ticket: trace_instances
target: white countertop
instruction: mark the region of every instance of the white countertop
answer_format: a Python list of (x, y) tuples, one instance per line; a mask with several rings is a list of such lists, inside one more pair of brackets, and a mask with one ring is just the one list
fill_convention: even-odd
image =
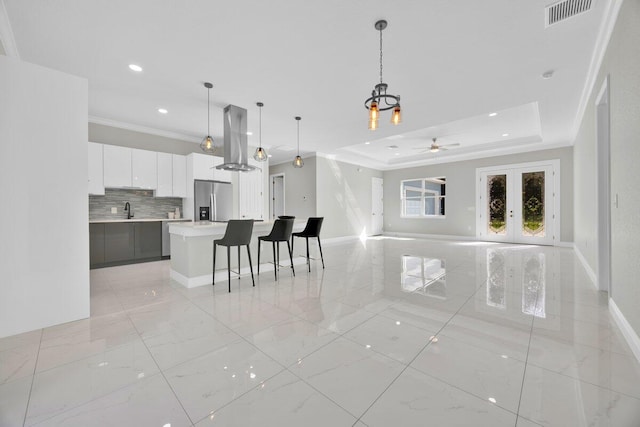
[(178, 219), (158, 218), (134, 218), (128, 219), (124, 218), (114, 219), (104, 219), (90, 220), (89, 223), (112, 223), (133, 222), (180, 222), (191, 221), (188, 219), (182, 218)]
[[(190, 237), (191, 236), (211, 236), (224, 234), (228, 223), (222, 222), (196, 221), (197, 222), (179, 223), (174, 223), (169, 226), (169, 230), (170, 234)], [(253, 232), (268, 233), (273, 226), (274, 221), (255, 221), (254, 223)], [(306, 219), (294, 220), (294, 232), (302, 229), (306, 223)]]

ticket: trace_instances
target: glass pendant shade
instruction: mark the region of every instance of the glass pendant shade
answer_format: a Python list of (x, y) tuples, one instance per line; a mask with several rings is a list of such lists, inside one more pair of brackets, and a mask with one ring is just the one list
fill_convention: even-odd
[(259, 108), (259, 145), (254, 153), (253, 157), (256, 161), (263, 162), (268, 160), (268, 154), (264, 148), (263, 148), (261, 143), (262, 139), (262, 107), (265, 105), (261, 102), (257, 102), (256, 104)]
[(200, 144), (200, 147), (202, 151), (208, 154), (214, 154), (216, 150), (214, 144), (213, 138), (211, 136), (207, 135)]
[(393, 125), (397, 125), (402, 122), (401, 115), (401, 110), (400, 105), (396, 105), (393, 110), (391, 118), (391, 122)]
[(378, 121), (377, 119), (375, 120), (369, 120), (368, 130), (376, 130), (378, 127)]
[(204, 153), (213, 155), (216, 151), (216, 147), (214, 145), (214, 141), (210, 134), (210, 89), (214, 86), (210, 83), (205, 81), (204, 86), (207, 90), (207, 135), (200, 144), (200, 148)]
[(302, 158), (299, 153), (300, 137), (300, 123), (301, 117), (296, 115), (295, 119), (297, 122), (297, 155), (294, 159), (292, 163), (293, 167), (296, 168), (301, 168), (304, 166), (304, 162)]
[(268, 159), (268, 155), (266, 151), (266, 150), (261, 147), (257, 147), (255, 152), (253, 156), (253, 158), (257, 161), (263, 162), (267, 160)]

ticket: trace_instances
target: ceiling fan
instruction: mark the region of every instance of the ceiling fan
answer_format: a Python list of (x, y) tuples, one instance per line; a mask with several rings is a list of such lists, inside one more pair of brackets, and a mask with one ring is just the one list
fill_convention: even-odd
[(423, 152), (427, 152), (436, 153), (436, 152), (448, 150), (448, 147), (458, 146), (460, 145), (459, 143), (455, 143), (443, 145), (441, 145), (437, 143), (437, 138), (433, 137), (435, 138), (432, 138), (432, 143), (429, 148), (425, 149), (424, 147), (414, 147), (414, 149), (422, 150), (421, 153)]

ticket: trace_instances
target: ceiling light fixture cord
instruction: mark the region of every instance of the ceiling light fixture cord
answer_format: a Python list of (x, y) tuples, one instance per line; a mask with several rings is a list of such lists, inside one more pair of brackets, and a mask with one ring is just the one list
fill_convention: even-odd
[(300, 126), (300, 117), (296, 118), (297, 122), (297, 154), (299, 157), (299, 142)]
[(261, 106), (259, 102), (259, 146), (262, 147), (262, 140), (261, 138), (262, 134), (262, 104)]
[(207, 99), (208, 111), (207, 116), (208, 128), (207, 135), (208, 135), (212, 134), (210, 132), (210, 89), (211, 88), (207, 87), (208, 98)]
[(383, 42), (382, 29), (381, 26), (379, 30), (380, 36), (380, 83), (383, 83)]

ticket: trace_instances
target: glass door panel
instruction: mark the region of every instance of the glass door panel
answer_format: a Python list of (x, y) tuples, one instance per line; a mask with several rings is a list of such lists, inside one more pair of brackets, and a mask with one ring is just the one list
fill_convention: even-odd
[(487, 175), (486, 181), (487, 183), (487, 194), (488, 202), (486, 208), (486, 214), (488, 219), (487, 224), (487, 234), (499, 235), (503, 236), (507, 234), (507, 174), (501, 174), (499, 175)]
[(537, 172), (525, 172), (521, 174), (522, 198), (522, 217), (520, 218), (522, 235), (529, 237), (545, 237), (545, 171)]

